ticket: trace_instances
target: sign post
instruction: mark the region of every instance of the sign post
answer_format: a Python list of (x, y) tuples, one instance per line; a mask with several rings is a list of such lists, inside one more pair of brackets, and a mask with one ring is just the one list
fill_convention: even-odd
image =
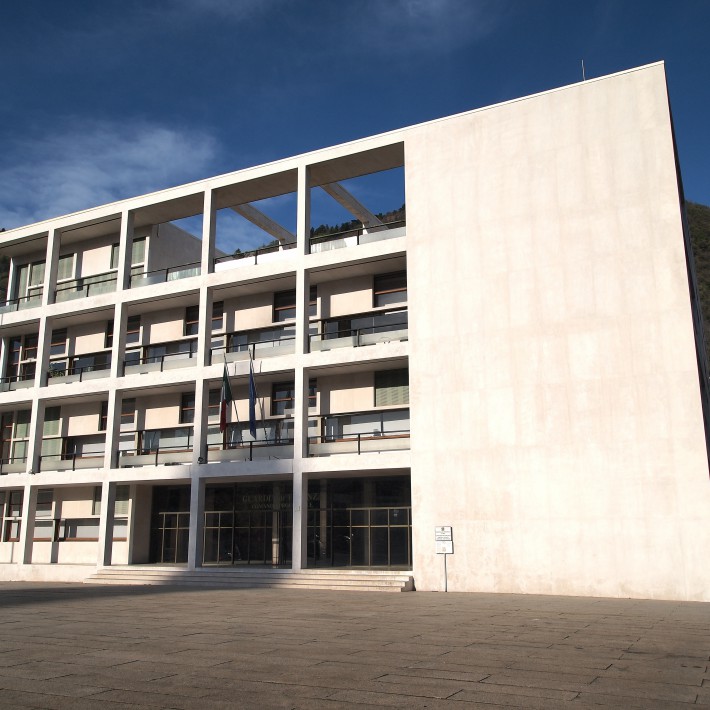
[(449, 554), (453, 554), (453, 543), (452, 526), (435, 526), (435, 538), (436, 554), (440, 554), (444, 556), (444, 577), (445, 587), (444, 591), (448, 592), (447, 565), (447, 557)]

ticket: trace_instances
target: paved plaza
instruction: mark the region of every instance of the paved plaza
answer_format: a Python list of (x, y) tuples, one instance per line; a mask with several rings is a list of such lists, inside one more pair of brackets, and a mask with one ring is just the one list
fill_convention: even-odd
[(402, 708), (656, 708), (664, 710), (710, 704), (710, 605), (697, 603), (482, 594), (332, 592), (281, 590), (241, 590), (0, 583), (0, 708), (112, 709), (331, 708), (397, 707)]

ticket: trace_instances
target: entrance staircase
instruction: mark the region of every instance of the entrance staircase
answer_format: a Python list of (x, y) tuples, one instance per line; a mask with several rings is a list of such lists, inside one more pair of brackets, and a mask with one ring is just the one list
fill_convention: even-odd
[(101, 569), (84, 581), (89, 584), (178, 586), (185, 587), (246, 589), (283, 588), (323, 590), (400, 592), (414, 591), (414, 580), (409, 572), (395, 572), (387, 570), (311, 569), (294, 572), (288, 569), (258, 569), (206, 567), (193, 570), (166, 566), (153, 566), (117, 565)]

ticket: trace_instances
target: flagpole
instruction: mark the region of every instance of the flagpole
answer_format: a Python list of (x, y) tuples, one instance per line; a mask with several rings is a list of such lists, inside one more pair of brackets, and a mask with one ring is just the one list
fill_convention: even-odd
[(264, 433), (264, 441), (268, 440), (266, 427), (265, 424), (265, 419), (263, 403), (263, 399), (259, 398), (254, 375), (254, 366), (253, 368), (254, 359), (251, 348), (249, 348), (250, 368), (250, 386), (253, 386), (254, 392), (254, 399), (258, 401), (261, 413), (262, 425)]

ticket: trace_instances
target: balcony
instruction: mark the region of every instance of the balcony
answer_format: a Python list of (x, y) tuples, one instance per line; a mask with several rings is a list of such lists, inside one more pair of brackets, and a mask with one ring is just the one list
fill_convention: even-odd
[(29, 295), (24, 297), (7, 300), (4, 305), (0, 305), (0, 314), (5, 313), (13, 312), (30, 308), (41, 306), (42, 302), (42, 288)]
[(0, 459), (0, 475), (24, 473), (27, 467), (27, 457), (8, 457), (10, 458)]
[(191, 367), (196, 365), (197, 339), (169, 342), (146, 346), (144, 350), (145, 356), (140, 358), (140, 350), (126, 352), (126, 359), (124, 363), (124, 375), (139, 374)]
[(193, 447), (193, 431), (192, 427), (183, 426), (156, 430), (135, 431), (139, 445), (135, 448), (122, 448), (119, 452), (119, 460), (118, 464), (120, 468), (128, 468), (146, 466), (169, 465), (176, 465), (191, 462)]
[(201, 272), (201, 266), (200, 262), (193, 262), (193, 263), (165, 268), (144, 273), (132, 274), (130, 280), (130, 287), (133, 288), (172, 281), (199, 275)]
[(0, 392), (14, 391), (15, 390), (29, 388), (33, 386), (35, 377), (34, 371), (30, 371), (22, 375), (9, 376), (0, 378)]
[(294, 242), (287, 244), (275, 244), (244, 252), (238, 250), (233, 254), (219, 257), (214, 260), (214, 268), (215, 272), (223, 271), (229, 269), (266, 263), (280, 261), (293, 258), (295, 254), (293, 250), (296, 245)]
[(74, 471), (78, 470), (103, 468), (105, 449), (105, 433), (96, 433), (86, 435), (59, 439), (45, 439), (43, 443), (52, 448), (56, 441), (57, 450), (60, 446), (63, 453), (44, 453), (39, 456), (39, 471)]
[(55, 293), (55, 302), (61, 302), (94, 296), (99, 294), (112, 292), (116, 291), (117, 279), (116, 271), (106, 273), (78, 278), (58, 284)]
[(355, 454), (378, 453), (385, 451), (403, 451), (409, 449), (409, 408), (383, 411), (357, 412), (346, 414), (324, 415), (321, 419), (322, 436), (308, 436), (308, 456), (330, 456), (334, 454)]
[(329, 350), (344, 347), (357, 347), (392, 341), (408, 341), (408, 312), (406, 307), (383, 311), (359, 314), (325, 320), (321, 321), (320, 332), (310, 336), (310, 352)]
[(406, 232), (406, 221), (398, 221), (389, 223), (376, 227), (355, 229), (326, 235), (312, 236), (310, 240), (310, 253), (317, 253), (390, 239), (405, 236)]
[(106, 352), (76, 356), (67, 360), (66, 358), (50, 361), (48, 376), (48, 384), (77, 382), (108, 377), (110, 373), (111, 361), (111, 353)]
[(266, 328), (246, 332), (229, 334), (227, 338), (228, 346), (212, 348), (211, 355), (211, 363), (219, 362), (222, 356), (229, 362), (269, 357), (295, 353), (295, 326), (290, 326)]
[(292, 425), (292, 419), (271, 419), (258, 423), (256, 439), (252, 437), (249, 431), (248, 424), (237, 423), (228, 425), (223, 435), (218, 428), (211, 430), (208, 436), (208, 462), (224, 462), (264, 460), (293, 458), (294, 444)]
[(308, 449), (309, 456), (327, 456), (339, 454), (359, 454), (406, 450), (410, 449), (409, 408), (404, 409), (361, 412), (344, 414), (324, 415), (321, 419), (321, 436), (309, 436)]

